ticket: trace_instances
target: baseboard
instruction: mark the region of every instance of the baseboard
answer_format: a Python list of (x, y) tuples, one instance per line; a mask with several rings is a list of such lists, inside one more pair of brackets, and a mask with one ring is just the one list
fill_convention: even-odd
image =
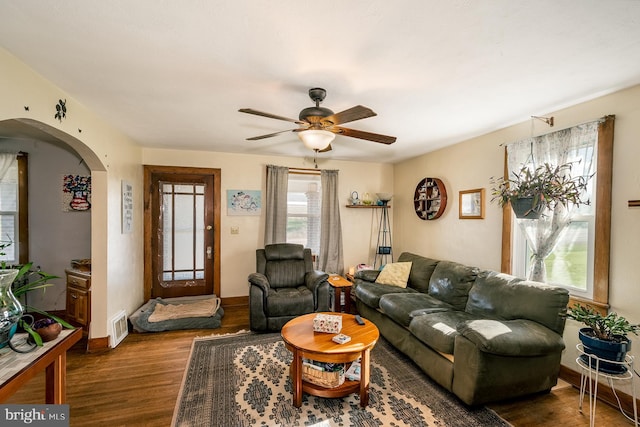
[(87, 341), (87, 352), (95, 352), (109, 350), (111, 349), (109, 345), (109, 337), (93, 338), (89, 338)]
[[(559, 377), (578, 389), (580, 389), (580, 384), (581, 376), (580, 372), (571, 369), (561, 364)], [(605, 383), (600, 382), (598, 385), (598, 399), (618, 409), (618, 404), (615, 396), (611, 388)], [(621, 405), (627, 414), (633, 414), (633, 397), (616, 389), (616, 393), (620, 400)], [(636, 398), (637, 408), (640, 408), (640, 400)], [(588, 410), (588, 396), (585, 396), (585, 402)], [(588, 392), (588, 384), (587, 386), (587, 394)]]
[[(89, 338), (87, 342), (87, 352), (95, 352), (107, 350), (110, 350), (111, 348), (109, 344), (109, 337), (102, 337), (98, 338)], [(236, 306), (242, 306), (249, 307), (249, 296), (240, 296), (236, 297), (221, 298), (221, 304), (223, 307)]]
[(249, 297), (247, 296), (240, 296), (238, 297), (233, 297), (221, 298), (221, 304), (223, 307), (227, 306), (249, 306)]

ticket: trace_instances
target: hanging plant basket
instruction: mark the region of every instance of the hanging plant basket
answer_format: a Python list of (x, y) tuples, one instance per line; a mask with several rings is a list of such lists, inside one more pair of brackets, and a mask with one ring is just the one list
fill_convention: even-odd
[(539, 219), (541, 215), (540, 209), (534, 208), (533, 197), (527, 197), (525, 198), (514, 198), (510, 199), (510, 203), (516, 217), (520, 219)]

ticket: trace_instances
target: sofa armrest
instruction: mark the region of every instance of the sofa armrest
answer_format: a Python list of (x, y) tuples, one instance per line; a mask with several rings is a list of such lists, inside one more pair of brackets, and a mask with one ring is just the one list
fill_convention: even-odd
[(355, 274), (354, 278), (356, 279), (360, 279), (369, 282), (375, 282), (375, 281), (380, 273), (380, 270), (360, 270)]
[(251, 286), (252, 285), (257, 286), (263, 291), (265, 295), (267, 294), (269, 289), (270, 289), (270, 285), (268, 280), (265, 275), (264, 275), (260, 273), (253, 273), (248, 276), (248, 280)]
[(327, 279), (330, 276), (326, 273), (318, 270), (314, 270), (306, 273), (305, 278), (305, 286), (314, 294), (314, 311), (331, 311), (331, 296), (330, 285)]
[(329, 276), (327, 273), (317, 270), (306, 272), (305, 277), (305, 284), (308, 289), (315, 293), (316, 293), (318, 287), (324, 282), (326, 282)]
[(564, 341), (560, 335), (545, 326), (529, 320), (521, 319), (506, 321), (482, 319), (462, 322), (457, 326), (457, 333), (471, 341), (481, 352), (504, 356), (538, 356), (562, 351), (565, 347)]

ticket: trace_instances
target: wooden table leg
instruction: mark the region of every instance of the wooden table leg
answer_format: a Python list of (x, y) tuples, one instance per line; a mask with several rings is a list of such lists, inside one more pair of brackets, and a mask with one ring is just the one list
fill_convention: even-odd
[(369, 349), (362, 351), (361, 358), (361, 364), (360, 387), (360, 406), (364, 408), (368, 405), (369, 397), (370, 366), (370, 350)]
[(342, 288), (340, 287), (335, 287), (334, 290), (334, 302), (333, 311), (336, 312), (342, 312), (342, 306), (341, 302), (342, 296)]
[(292, 378), (291, 378), (293, 385), (293, 403), (295, 407), (301, 407), (302, 401), (302, 358), (299, 350), (295, 349), (293, 353), (292, 368)]
[(350, 314), (351, 314), (351, 287), (347, 287), (344, 289), (345, 299), (345, 308), (344, 312)]
[(66, 352), (63, 352), (55, 358), (53, 362), (46, 367), (45, 382), (46, 380), (45, 395), (45, 402), (48, 404), (63, 404), (66, 400)]

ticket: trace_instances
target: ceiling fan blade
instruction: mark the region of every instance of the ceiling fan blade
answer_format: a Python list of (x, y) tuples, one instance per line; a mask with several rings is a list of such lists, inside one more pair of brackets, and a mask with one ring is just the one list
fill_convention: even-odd
[(384, 144), (392, 144), (396, 141), (396, 137), (378, 134), (347, 128), (336, 126), (329, 129), (331, 131), (340, 135), (347, 136), (360, 139), (368, 140)]
[(282, 133), (289, 132), (297, 131), (297, 129), (292, 130), (290, 129), (288, 130), (286, 130), (273, 133), (264, 135), (257, 136), (249, 138), (248, 138), (245, 140), (252, 141), (259, 140), (271, 137), (278, 135)]
[(324, 122), (330, 122), (335, 125), (342, 124), (378, 115), (370, 109), (361, 105), (356, 106), (351, 108), (324, 118), (321, 120)]
[(256, 110), (248, 108), (243, 108), (238, 110), (240, 112), (256, 115), (274, 119), (292, 122), (298, 124), (304, 124), (306, 123), (299, 120), (276, 115), (269, 113), (263, 112)]

